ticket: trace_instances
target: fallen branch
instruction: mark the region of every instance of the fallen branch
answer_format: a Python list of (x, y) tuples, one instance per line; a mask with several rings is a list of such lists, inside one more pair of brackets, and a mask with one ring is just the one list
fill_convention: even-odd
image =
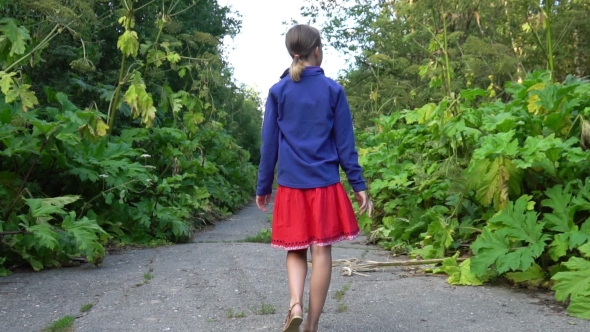
[[(390, 262), (362, 261), (356, 258), (351, 258), (349, 259), (345, 259), (333, 260), (332, 265), (333, 267), (342, 266), (341, 273), (346, 276), (358, 275), (365, 276), (369, 276), (358, 272), (373, 272), (384, 271), (388, 267), (413, 266), (437, 264), (443, 263), (444, 259), (417, 260), (395, 261)], [(467, 259), (465, 258), (457, 258), (457, 262), (461, 262)], [(312, 261), (307, 264), (312, 267)]]

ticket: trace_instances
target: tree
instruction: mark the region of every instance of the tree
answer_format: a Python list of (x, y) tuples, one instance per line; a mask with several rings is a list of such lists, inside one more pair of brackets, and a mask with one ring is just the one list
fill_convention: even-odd
[(386, 1), (368, 0), (328, 1), (308, 0), (302, 14), (313, 20), (322, 17), (327, 21), (322, 27), (323, 37), (339, 51), (354, 55), (355, 60), (342, 79), (352, 104), (357, 127), (371, 126), (371, 119), (380, 114), (389, 114), (394, 111), (413, 108), (448, 97), (465, 87), (479, 87), (489, 91), (490, 96), (503, 95), (503, 82), (510, 80), (521, 81), (529, 70), (551, 69), (557, 80), (563, 80), (569, 73), (582, 77), (590, 73), (590, 64), (587, 57), (589, 46), (586, 40), (580, 38), (580, 33), (589, 33), (588, 1), (545, 1), (541, 3), (529, 0), (456, 1), (426, 0), (422, 1), (404, 0)]

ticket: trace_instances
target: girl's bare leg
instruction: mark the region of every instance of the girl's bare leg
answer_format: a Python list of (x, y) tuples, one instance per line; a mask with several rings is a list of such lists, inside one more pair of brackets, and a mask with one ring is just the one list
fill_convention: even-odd
[[(307, 273), (307, 248), (302, 250), (298, 250), (288, 251), (286, 261), (289, 289), (291, 298), (289, 307), (292, 307), (296, 303), (302, 303), (306, 277)], [(303, 309), (300, 304), (292, 308), (292, 313), (302, 313)]]
[(304, 332), (316, 332), (318, 329), (319, 320), (324, 306), (331, 280), (332, 265), (331, 246), (319, 246), (315, 244), (311, 246), (312, 266), (312, 271), (310, 283), (309, 308), (307, 319), (304, 326)]

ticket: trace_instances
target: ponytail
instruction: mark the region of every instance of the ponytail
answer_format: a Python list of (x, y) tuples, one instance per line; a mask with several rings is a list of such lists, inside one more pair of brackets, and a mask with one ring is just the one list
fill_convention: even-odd
[(303, 61), (300, 57), (299, 55), (295, 55), (289, 71), (291, 79), (295, 82), (299, 82), (301, 78), (302, 73), (305, 68), (304, 62)]
[(317, 47), (321, 47), (321, 38), (318, 30), (308, 25), (299, 24), (294, 26), (287, 32), (285, 42), (288, 52), (293, 58), (289, 73), (291, 78), (294, 82), (300, 82), (303, 71), (305, 68), (304, 59), (307, 59), (314, 51)]

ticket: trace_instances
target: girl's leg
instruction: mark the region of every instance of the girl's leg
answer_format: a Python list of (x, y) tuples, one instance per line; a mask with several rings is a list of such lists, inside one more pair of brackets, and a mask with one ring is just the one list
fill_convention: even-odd
[[(302, 303), (305, 283), (307, 272), (307, 248), (302, 250), (298, 250), (288, 251), (286, 261), (289, 289), (291, 298), (289, 307), (292, 307), (296, 303)], [(302, 313), (303, 309), (301, 305), (297, 305), (292, 309), (292, 313)]]
[(312, 264), (312, 271), (310, 283), (309, 308), (307, 319), (305, 323), (304, 330), (306, 332), (317, 332), (319, 321), (327, 295), (331, 279), (332, 263), (331, 246), (319, 246), (314, 244), (311, 248)]

